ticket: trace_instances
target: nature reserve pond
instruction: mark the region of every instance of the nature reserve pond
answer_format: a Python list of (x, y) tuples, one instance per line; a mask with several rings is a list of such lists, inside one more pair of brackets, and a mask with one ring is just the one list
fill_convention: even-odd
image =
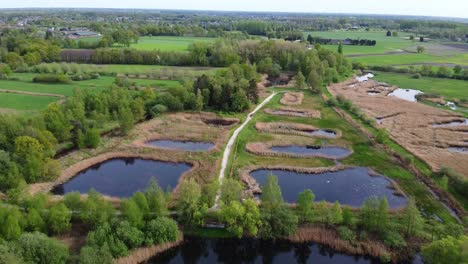
[(366, 199), (372, 196), (386, 197), (390, 208), (399, 208), (406, 205), (406, 197), (395, 194), (395, 190), (389, 188), (392, 184), (388, 178), (380, 175), (371, 175), (368, 168), (362, 167), (354, 167), (338, 171), (321, 173), (316, 174), (310, 173), (301, 173), (284, 170), (268, 170), (262, 169), (251, 172), (250, 174), (257, 182), (261, 187), (266, 181), (268, 175), (272, 174), (278, 177), (278, 181), (285, 201), (289, 203), (295, 203), (298, 194), (306, 189), (311, 189), (316, 196), (315, 201), (340, 202), (341, 204), (356, 207), (360, 207)]
[(166, 264), (193, 263), (256, 263), (260, 264), (267, 263), (276, 263), (280, 264), (293, 263), (342, 264), (360, 264), (381, 263), (376, 260), (367, 257), (348, 255), (337, 252), (327, 247), (314, 243), (294, 243), (282, 240), (270, 241), (272, 240), (261, 240), (250, 238), (236, 239), (232, 238), (214, 239), (190, 237), (186, 237), (184, 243), (181, 245), (157, 255), (147, 262), (147, 264), (166, 263)]
[(413, 102), (416, 102), (417, 100), (416, 95), (424, 93), (422, 91), (411, 89), (405, 89), (397, 88), (399, 89), (395, 89), (392, 93), (388, 94), (388, 96), (394, 96), (401, 99)]
[(320, 157), (334, 159), (342, 159), (350, 155), (351, 151), (345, 148), (334, 146), (304, 146), (292, 145), (288, 146), (272, 146), (271, 151), (292, 154), (297, 154), (307, 156)]
[(202, 142), (185, 141), (165, 140), (155, 140), (147, 142), (147, 145), (158, 148), (182, 150), (196, 152), (207, 151), (214, 147), (214, 143)]
[(310, 134), (312, 134), (310, 135), (325, 137), (331, 138), (335, 138), (337, 137), (337, 133), (334, 131), (330, 130), (326, 130), (318, 129), (319, 130), (302, 131)]
[(77, 191), (81, 193), (88, 193), (93, 187), (97, 192), (114, 197), (129, 197), (135, 192), (145, 190), (151, 179), (154, 178), (163, 189), (176, 187), (179, 179), (182, 174), (191, 169), (191, 165), (184, 163), (177, 163), (149, 160), (134, 158), (120, 158), (116, 159), (112, 159), (88, 168), (78, 174), (69, 181), (52, 189), (52, 193), (62, 195), (71, 192)]

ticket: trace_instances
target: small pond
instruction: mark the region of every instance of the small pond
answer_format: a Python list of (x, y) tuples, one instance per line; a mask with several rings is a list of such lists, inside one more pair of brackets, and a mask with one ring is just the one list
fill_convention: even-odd
[(468, 125), (468, 119), (463, 119), (465, 120), (460, 120), (444, 123), (436, 123), (431, 126), (433, 127), (450, 127), (455, 126)]
[(275, 146), (271, 147), (272, 151), (291, 154), (297, 154), (307, 156), (312, 156), (328, 158), (335, 159), (342, 159), (350, 155), (351, 151), (345, 148), (334, 146), (305, 146), (292, 145), (288, 146)]
[(308, 173), (299, 173), (291, 171), (279, 170), (267, 170), (263, 169), (254, 171), (250, 174), (257, 182), (261, 187), (266, 181), (268, 175), (272, 174), (278, 177), (278, 181), (285, 201), (292, 204), (296, 201), (298, 194), (306, 189), (311, 189), (314, 193), (316, 197), (315, 201), (320, 201), (324, 200), (330, 202), (338, 201), (342, 204), (356, 207), (360, 207), (366, 199), (372, 196), (386, 197), (391, 208), (399, 208), (406, 205), (406, 198), (395, 194), (393, 189), (389, 188), (392, 182), (387, 178), (383, 176), (371, 176), (368, 168), (362, 167), (355, 167), (333, 172), (328, 172), (316, 174)]
[(313, 130), (303, 131), (301, 132), (305, 132), (311, 135), (325, 137), (331, 138), (335, 138), (337, 137), (337, 133), (335, 131), (331, 130), (323, 130), (319, 129), (317, 130)]
[(147, 142), (147, 145), (158, 148), (173, 149), (174, 149), (197, 152), (210, 150), (210, 149), (214, 147), (214, 143), (202, 142), (183, 141), (167, 140), (155, 140)]
[(455, 153), (468, 154), (468, 147), (452, 147), (448, 148), (449, 151)]
[(292, 115), (301, 117), (305, 117), (308, 115), (304, 112), (298, 111), (279, 110), (274, 110), (273, 109), (272, 114), (279, 115)]
[(399, 89), (395, 89), (392, 93), (388, 94), (388, 96), (394, 96), (401, 99), (413, 102), (416, 102), (417, 100), (416, 95), (424, 93), (422, 91), (411, 89), (405, 89), (397, 88)]
[(119, 158), (109, 160), (91, 167), (81, 172), (69, 181), (53, 189), (52, 193), (62, 195), (71, 192), (77, 191), (81, 193), (86, 193), (93, 188), (100, 193), (114, 197), (129, 197), (135, 192), (144, 190), (153, 177), (164, 190), (169, 187), (175, 188), (181, 175), (192, 168), (190, 165), (183, 163), (177, 163), (149, 160), (133, 158)]
[(374, 74), (370, 73), (369, 73), (365, 74), (366, 75), (356, 77), (356, 80), (359, 82), (364, 82), (369, 80), (369, 79), (374, 77)]
[(147, 262), (147, 264), (157, 264), (202, 263), (210, 264), (219, 263), (254, 263), (258, 264), (271, 263), (285, 264), (290, 263), (308, 263), (331, 264), (368, 264), (379, 263), (377, 260), (366, 257), (349, 255), (337, 252), (323, 245), (312, 243), (294, 243), (282, 240), (261, 240), (249, 238), (238, 239), (230, 238), (209, 239), (205, 238), (186, 237), (185, 242), (181, 245), (157, 255)]

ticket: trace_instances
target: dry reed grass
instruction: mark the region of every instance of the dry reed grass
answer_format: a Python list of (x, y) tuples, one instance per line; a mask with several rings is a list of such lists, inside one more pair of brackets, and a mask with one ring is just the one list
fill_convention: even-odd
[(129, 256), (117, 259), (114, 262), (114, 264), (134, 264), (143, 263), (147, 261), (156, 255), (165, 251), (172, 248), (179, 246), (183, 241), (183, 236), (181, 235), (177, 241), (169, 243), (147, 247), (139, 248), (132, 251)]
[(282, 99), (281, 97), (280, 103), (287, 106), (294, 106), (301, 105), (303, 101), (304, 95), (302, 92), (286, 92), (288, 93), (284, 93)]
[(286, 107), (283, 107), (274, 109), (268, 108), (264, 109), (264, 112), (268, 114), (275, 115), (285, 116), (298, 117), (304, 117), (317, 118), (317, 119), (321, 118), (321, 113), (317, 110), (313, 110), (297, 109)]

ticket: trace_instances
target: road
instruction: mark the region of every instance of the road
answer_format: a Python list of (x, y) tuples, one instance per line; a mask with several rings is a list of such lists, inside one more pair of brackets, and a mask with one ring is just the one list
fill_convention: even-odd
[(261, 103), (250, 113), (248, 115), (246, 119), (242, 124), (242, 125), (235, 130), (228, 142), (224, 152), (219, 175), (219, 188), (216, 196), (214, 206), (210, 209), (214, 210), (218, 209), (219, 205), (219, 201), (221, 196), (221, 188), (222, 182), (224, 178), (230, 155), (233, 146), (239, 134), (246, 126), (251, 120), (256, 112), (258, 111), (276, 95), (279, 93), (274, 92)]

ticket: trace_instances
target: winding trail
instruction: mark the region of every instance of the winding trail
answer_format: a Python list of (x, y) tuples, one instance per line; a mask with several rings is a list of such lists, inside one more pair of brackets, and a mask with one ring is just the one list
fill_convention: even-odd
[(219, 188), (216, 196), (214, 206), (210, 209), (217, 210), (219, 206), (219, 202), (221, 194), (221, 190), (222, 182), (224, 178), (230, 155), (232, 147), (234, 144), (239, 134), (246, 126), (252, 119), (254, 114), (259, 110), (275, 96), (279, 92), (275, 92), (269, 96), (261, 103), (250, 113), (248, 115), (246, 119), (241, 126), (236, 129), (229, 140), (227, 144), (224, 152), (219, 175)]

